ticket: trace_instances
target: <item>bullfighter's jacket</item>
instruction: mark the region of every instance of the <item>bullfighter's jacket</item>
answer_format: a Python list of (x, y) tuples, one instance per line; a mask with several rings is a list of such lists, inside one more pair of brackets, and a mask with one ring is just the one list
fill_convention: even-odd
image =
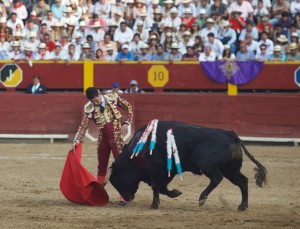
[(104, 126), (106, 124), (112, 122), (116, 123), (115, 121), (120, 122), (122, 116), (120, 111), (116, 108), (119, 107), (125, 111), (126, 115), (124, 123), (131, 124), (133, 119), (133, 114), (132, 107), (129, 102), (117, 94), (115, 93), (110, 93), (102, 96), (105, 100), (105, 107), (102, 113), (100, 109), (100, 106), (96, 106), (90, 102), (86, 103), (84, 107), (84, 114), (81, 123), (75, 136), (74, 141), (81, 141), (85, 135), (90, 120), (94, 121), (100, 131)]

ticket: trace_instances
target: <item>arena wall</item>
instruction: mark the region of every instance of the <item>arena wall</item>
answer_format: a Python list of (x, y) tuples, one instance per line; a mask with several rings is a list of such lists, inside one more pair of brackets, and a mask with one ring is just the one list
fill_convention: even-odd
[[(299, 94), (240, 94), (237, 96), (228, 96), (222, 93), (216, 94), (192, 94), (184, 93), (180, 94), (170, 93), (151, 93), (140, 95), (124, 95), (133, 104), (135, 112), (135, 129), (139, 128), (150, 120), (154, 118), (161, 120), (177, 120), (202, 125), (227, 129), (236, 131), (239, 135), (248, 136), (277, 137), (300, 137), (300, 121), (299, 117), (300, 109), (300, 105)], [(80, 122), (84, 104), (86, 100), (83, 94), (79, 93), (51, 93), (43, 95), (25, 95), (21, 93), (8, 93), (1, 93), (0, 107), (0, 133), (3, 134), (13, 133), (18, 134), (69, 134), (72, 139)]]

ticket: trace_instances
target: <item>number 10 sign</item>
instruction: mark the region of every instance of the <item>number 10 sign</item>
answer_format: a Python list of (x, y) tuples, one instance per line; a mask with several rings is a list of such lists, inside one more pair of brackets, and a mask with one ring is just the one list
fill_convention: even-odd
[(154, 65), (149, 69), (148, 74), (148, 82), (154, 87), (163, 87), (168, 83), (169, 79), (169, 73), (167, 69), (162, 65)]

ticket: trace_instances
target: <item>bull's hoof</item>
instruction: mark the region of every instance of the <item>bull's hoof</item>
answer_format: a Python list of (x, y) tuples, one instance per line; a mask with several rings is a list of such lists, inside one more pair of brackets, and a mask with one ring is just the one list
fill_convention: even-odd
[(173, 188), (172, 193), (170, 196), (171, 198), (175, 198), (181, 195), (182, 193), (182, 192), (176, 189), (174, 189)]
[(152, 203), (150, 207), (152, 209), (158, 209), (159, 208), (159, 204), (157, 203)]
[(239, 205), (238, 210), (239, 211), (245, 211), (248, 207), (248, 205), (243, 203)]
[(199, 205), (200, 207), (204, 205), (206, 201), (206, 197), (205, 199), (200, 199), (199, 201)]

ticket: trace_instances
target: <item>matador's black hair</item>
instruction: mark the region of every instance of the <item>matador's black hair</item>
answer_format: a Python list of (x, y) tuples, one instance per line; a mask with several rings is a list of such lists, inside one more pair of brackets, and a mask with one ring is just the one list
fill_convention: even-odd
[(95, 88), (94, 87), (90, 87), (86, 89), (86, 97), (90, 100), (98, 96), (99, 95), (99, 91)]

